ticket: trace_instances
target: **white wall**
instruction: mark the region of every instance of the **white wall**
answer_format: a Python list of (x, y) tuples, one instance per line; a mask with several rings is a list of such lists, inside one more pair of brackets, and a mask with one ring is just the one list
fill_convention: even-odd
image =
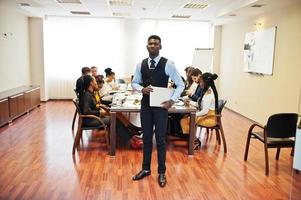
[[(0, 91), (11, 89), (19, 86), (28, 85), (31, 83), (30, 78), (30, 66), (29, 45), (28, 22), (28, 18), (22, 14), (21, 14), (12, 8), (6, 7), (0, 5), (0, 77)], [(11, 33), (13, 34), (4, 38), (3, 33)]]
[[(298, 107), (300, 102), (301, 72), (300, 57), (301, 59), (301, 5), (299, 5), (267, 13), (250, 20), (232, 24), (224, 25), (222, 29), (221, 55), (220, 78), (219, 92), (221, 97), (228, 100), (228, 107), (247, 117), (260, 123), (265, 124), (269, 115), (274, 113), (285, 112), (298, 112)], [(257, 22), (263, 23), (263, 28), (267, 28), (277, 26), (275, 53), (273, 75), (271, 76), (262, 76), (252, 75), (243, 72), (243, 46), (246, 32), (253, 31), (257, 28), (253, 25)]]
[(41, 18), (29, 18), (29, 26), (30, 48), (30, 54), (31, 76), (31, 81), (33, 85), (40, 85), (41, 87), (40, 94), (41, 92), (41, 99), (42, 101), (46, 101), (48, 99), (45, 90), (45, 84), (44, 63), (44, 57), (43, 36), (43, 19)]

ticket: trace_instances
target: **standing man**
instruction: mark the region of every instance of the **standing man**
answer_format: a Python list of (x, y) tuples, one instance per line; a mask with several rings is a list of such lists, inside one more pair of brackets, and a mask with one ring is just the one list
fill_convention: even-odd
[[(180, 96), (185, 87), (180, 75), (175, 66), (172, 62), (163, 57), (159, 56), (159, 52), (162, 47), (161, 44), (161, 38), (156, 35), (150, 35), (146, 46), (150, 56), (137, 64), (132, 86), (134, 89), (143, 93), (143, 97), (141, 103), (141, 122), (143, 134), (143, 162), (141, 171), (133, 177), (133, 180), (139, 180), (151, 174), (151, 169), (150, 171), (152, 148), (153, 128), (155, 125), (155, 132), (158, 154), (158, 182), (161, 187), (165, 186), (167, 182), (165, 174), (166, 168), (165, 164), (166, 158), (166, 134), (168, 115), (168, 110)], [(170, 100), (162, 102), (162, 107), (150, 107), (149, 102), (149, 95), (152, 90), (151, 86), (162, 87), (168, 87), (168, 83), (169, 77), (177, 86)]]

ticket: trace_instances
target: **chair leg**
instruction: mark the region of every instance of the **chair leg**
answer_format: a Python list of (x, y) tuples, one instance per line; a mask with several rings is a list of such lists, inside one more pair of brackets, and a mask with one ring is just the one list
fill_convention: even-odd
[(291, 154), (289, 155), (294, 156), (294, 147), (292, 147)]
[(251, 136), (251, 133), (248, 133), (246, 145), (245, 150), (244, 161), (247, 161), (249, 148)]
[[(109, 148), (110, 144), (110, 142), (109, 137), (110, 139), (109, 134), (109, 132), (106, 128), (105, 131), (105, 135), (107, 148)], [(166, 136), (166, 138), (167, 138), (167, 137)]]
[(75, 111), (72, 123), (72, 132), (74, 129), (74, 127), (77, 114), (77, 110), (75, 110)]
[(80, 141), (80, 137), (81, 139), (82, 132), (81, 128), (82, 124), (81, 120), (79, 120), (77, 132), (75, 137), (72, 151), (73, 156), (75, 154), (75, 150), (77, 147)]
[(269, 165), (268, 150), (267, 145), (268, 144), (264, 143), (265, 157), (265, 174), (268, 175), (269, 175)]
[(205, 142), (207, 143), (209, 139), (209, 135), (210, 133), (208, 127), (206, 130), (206, 138)]
[(224, 149), (224, 153), (227, 153), (227, 146), (225, 137), (224, 133), (223, 128), (224, 127), (220, 126), (220, 131), (223, 143)]
[(276, 156), (276, 160), (279, 160), (280, 150), (282, 148), (277, 148)]
[(76, 136), (74, 140), (72, 152), (73, 156), (75, 154), (75, 150), (77, 147), (80, 140), (80, 137), (81, 133), (80, 135), (81, 130), (79, 128), (76, 134)]
[(216, 134), (216, 138), (217, 140), (219, 145), (221, 145), (221, 142), (220, 133), (218, 129), (215, 129)]

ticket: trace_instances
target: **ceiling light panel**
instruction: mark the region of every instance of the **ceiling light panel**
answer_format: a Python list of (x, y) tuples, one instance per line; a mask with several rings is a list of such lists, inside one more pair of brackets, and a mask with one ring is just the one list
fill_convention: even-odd
[(184, 4), (184, 8), (189, 9), (203, 9), (207, 7), (209, 5), (205, 4), (197, 4), (189, 3), (185, 5)]
[(132, 6), (133, 4), (133, 0), (110, 0), (108, 1), (110, 6)]
[(89, 12), (85, 11), (69, 11), (73, 14), (78, 15), (91, 15)]
[(57, 0), (58, 3), (66, 3), (77, 4), (81, 4), (81, 1), (79, 0)]
[(129, 17), (130, 15), (130, 13), (114, 12), (111, 14), (116, 17)]
[(171, 18), (185, 19), (187, 19), (191, 17), (191, 15), (182, 15), (176, 14), (171, 16), (173, 17)]

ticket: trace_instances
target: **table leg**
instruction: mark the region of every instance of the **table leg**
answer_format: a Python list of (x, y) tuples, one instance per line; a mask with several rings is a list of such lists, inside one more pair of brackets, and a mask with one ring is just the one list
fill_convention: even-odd
[(110, 129), (110, 147), (109, 152), (110, 156), (115, 156), (116, 144), (116, 112), (111, 112)]
[(189, 145), (188, 154), (192, 156), (194, 152), (193, 150), (194, 146), (195, 130), (195, 112), (194, 112), (190, 114), (190, 126), (189, 131), (190, 129), (189, 134)]

